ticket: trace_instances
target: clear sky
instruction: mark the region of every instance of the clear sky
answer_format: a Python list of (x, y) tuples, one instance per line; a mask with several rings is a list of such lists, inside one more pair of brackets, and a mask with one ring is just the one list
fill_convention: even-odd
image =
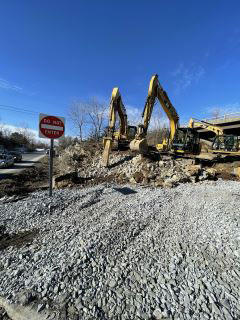
[[(1, 41), (0, 60), (0, 104), (23, 108), (29, 110), (62, 116), (66, 116), (68, 107), (74, 99), (87, 99), (93, 96), (108, 101), (113, 87), (118, 86), (122, 94), (124, 104), (131, 112), (137, 109), (142, 110), (147, 93), (150, 78), (155, 73), (159, 74), (159, 79), (179, 113), (180, 119), (187, 120), (190, 116), (207, 117), (212, 108), (218, 107), (228, 111), (240, 111), (240, 1), (208, 0), (160, 0), (156, 1), (134, 0), (109, 1), (105, 0), (40, 0), (10, 0), (0, 2), (0, 37)], [(31, 114), (9, 111), (6, 107), (0, 106), (0, 121), (14, 125), (26, 124), (31, 128), (37, 128), (38, 119), (36, 114)]]

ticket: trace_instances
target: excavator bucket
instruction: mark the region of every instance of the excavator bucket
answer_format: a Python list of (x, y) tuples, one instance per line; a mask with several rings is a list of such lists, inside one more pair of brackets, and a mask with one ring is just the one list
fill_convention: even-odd
[(109, 165), (109, 156), (111, 151), (112, 139), (104, 139), (104, 148), (102, 161), (102, 165), (106, 167)]
[(141, 154), (147, 154), (148, 152), (148, 146), (147, 141), (144, 137), (144, 139), (139, 139), (141, 140), (135, 139), (130, 142), (130, 150), (139, 152)]

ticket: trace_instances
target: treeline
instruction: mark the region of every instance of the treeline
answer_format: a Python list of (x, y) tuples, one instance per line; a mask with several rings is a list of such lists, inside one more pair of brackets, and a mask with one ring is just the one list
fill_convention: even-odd
[[(68, 128), (72, 128), (75, 137), (68, 136), (56, 142), (55, 145), (62, 149), (80, 142), (102, 142), (102, 139), (106, 132), (106, 128), (109, 122), (109, 105), (100, 102), (95, 98), (94, 98), (86, 102), (80, 101), (75, 101), (70, 107), (68, 111)], [(13, 132), (8, 129), (3, 125), (0, 124), (0, 145), (7, 149), (12, 149), (24, 146), (26, 149), (31, 150), (38, 148), (49, 148), (48, 139), (44, 142), (37, 141), (33, 133), (28, 128), (19, 128), (19, 131)], [(147, 138), (149, 144), (154, 144), (161, 143), (164, 137), (168, 136), (169, 130), (161, 125), (160, 121), (163, 116), (159, 113), (152, 117), (153, 125), (148, 131)], [(119, 126), (118, 120), (119, 121), (118, 115), (116, 113), (116, 131)]]
[(14, 149), (19, 147), (23, 147), (28, 150), (33, 150), (37, 148), (46, 148), (48, 144), (40, 142), (36, 140), (33, 134), (30, 130), (26, 129), (19, 129), (19, 132), (12, 132), (6, 128), (0, 128), (0, 145), (6, 149), (11, 150), (9, 149)]
[[(100, 102), (95, 98), (94, 98), (86, 102), (81, 101), (77, 101), (73, 102), (69, 109), (68, 116), (69, 121), (72, 128), (80, 141), (92, 141), (96, 142), (101, 141), (106, 131), (106, 128), (109, 122), (109, 106)], [(152, 115), (151, 126), (148, 131), (147, 138), (149, 144), (153, 144), (162, 143), (162, 140), (169, 135), (169, 130), (166, 126), (162, 124), (162, 113), (157, 109)], [(115, 128), (118, 129), (119, 125), (119, 118), (117, 112), (115, 115), (116, 119)], [(70, 142), (69, 138), (68, 141), (70, 145), (73, 141)], [(67, 140), (63, 143), (66, 144)]]
[(104, 129), (108, 124), (109, 119), (108, 118), (108, 105), (100, 102), (95, 98), (93, 98), (88, 101), (74, 101), (70, 107), (68, 113), (68, 118), (71, 126), (80, 141), (92, 140), (93, 141), (100, 141), (104, 133)]

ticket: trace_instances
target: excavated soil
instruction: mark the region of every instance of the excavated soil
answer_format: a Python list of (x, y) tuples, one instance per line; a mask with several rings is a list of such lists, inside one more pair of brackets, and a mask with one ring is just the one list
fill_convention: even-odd
[(205, 161), (197, 159), (175, 158), (166, 154), (153, 153), (146, 157), (130, 151), (111, 151), (108, 169), (102, 165), (102, 155), (103, 151), (100, 145), (83, 143), (69, 147), (60, 153), (59, 159), (58, 172), (55, 181), (56, 188), (71, 187), (77, 184), (80, 186), (93, 186), (104, 182), (111, 183), (111, 182), (121, 184), (127, 183), (145, 185), (156, 187), (174, 187), (182, 183), (194, 183), (206, 180), (215, 180), (219, 178), (238, 181), (239, 177), (234, 176), (233, 172), (235, 167), (239, 166), (240, 162), (235, 159), (222, 160), (223, 164), (212, 161)]
[[(60, 184), (56, 184), (56, 188), (70, 187), (77, 186), (81, 188), (88, 186), (92, 186), (104, 183), (115, 183), (122, 184), (129, 183), (162, 187), (164, 184), (168, 187), (175, 186), (181, 183), (192, 182), (196, 182), (204, 180), (221, 178), (225, 180), (239, 181), (239, 177), (233, 175), (234, 167), (240, 166), (240, 161), (232, 161), (225, 163), (207, 163), (203, 164), (203, 170), (190, 177), (184, 174), (185, 167), (189, 165), (188, 160), (183, 159), (173, 160), (169, 156), (153, 153), (147, 157), (141, 157), (137, 154), (128, 150), (124, 151), (112, 151), (110, 155), (110, 164), (108, 168), (104, 168), (101, 164), (102, 158), (102, 145), (95, 143), (83, 143), (69, 147), (60, 153), (60, 156), (54, 159), (54, 174), (57, 178), (62, 176)], [(39, 190), (44, 190), (48, 189), (48, 157), (44, 157), (39, 166), (30, 168), (8, 179), (0, 180), (0, 198), (13, 196), (9, 201), (18, 201), (18, 196), (25, 196), (29, 193)], [(204, 172), (209, 168), (213, 169), (211, 174)]]

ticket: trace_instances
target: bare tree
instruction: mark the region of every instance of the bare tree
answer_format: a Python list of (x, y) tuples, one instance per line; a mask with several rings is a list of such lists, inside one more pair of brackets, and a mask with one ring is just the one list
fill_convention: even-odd
[(87, 122), (87, 112), (88, 104), (80, 101), (74, 101), (70, 107), (68, 114), (70, 119), (71, 120), (74, 127), (78, 132), (78, 135), (81, 142), (83, 139), (83, 129)]
[(76, 144), (78, 141), (78, 139), (70, 136), (66, 136), (58, 140), (58, 148), (61, 150), (65, 149), (70, 146)]
[(166, 134), (166, 126), (164, 122), (165, 118), (163, 115), (163, 114), (162, 110), (158, 104), (157, 104), (153, 110), (153, 112), (151, 118), (150, 124), (147, 135), (147, 139), (149, 144), (155, 144), (162, 143), (163, 140)]
[(104, 104), (98, 101), (94, 97), (88, 104), (88, 113), (90, 128), (91, 132), (90, 130), (91, 139), (92, 137), (95, 141), (99, 141), (103, 133), (104, 129), (106, 125), (107, 113), (107, 106)]

